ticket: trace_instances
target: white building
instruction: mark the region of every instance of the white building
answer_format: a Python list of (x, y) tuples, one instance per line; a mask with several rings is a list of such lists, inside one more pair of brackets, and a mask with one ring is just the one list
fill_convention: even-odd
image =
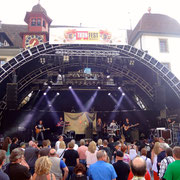
[(162, 63), (167, 65), (176, 76), (180, 79), (180, 74), (179, 70), (180, 62), (180, 24), (174, 19), (166, 15), (146, 13), (142, 17), (134, 29), (130, 34), (129, 39), (129, 44), (139, 49), (146, 51), (152, 56)]

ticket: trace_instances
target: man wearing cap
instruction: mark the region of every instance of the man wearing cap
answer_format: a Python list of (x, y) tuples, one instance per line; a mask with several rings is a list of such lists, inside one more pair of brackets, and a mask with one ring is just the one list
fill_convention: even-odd
[(116, 180), (126, 180), (128, 179), (129, 171), (130, 173), (130, 168), (128, 164), (124, 162), (123, 161), (123, 157), (124, 155), (122, 151), (117, 151), (116, 156), (116, 163), (113, 164), (113, 166), (117, 174), (117, 176)]
[(98, 161), (95, 163), (90, 165), (88, 173), (88, 177), (89, 175), (90, 179), (95, 180), (115, 180), (117, 176), (117, 175), (114, 168), (111, 164), (107, 163), (107, 158), (108, 160), (107, 154), (105, 150), (101, 150), (97, 152), (97, 157)]
[(116, 155), (117, 151), (120, 151), (121, 149), (120, 150), (121, 146), (121, 145), (119, 141), (118, 141), (114, 143), (114, 148), (113, 157), (112, 161), (115, 162), (116, 160)]

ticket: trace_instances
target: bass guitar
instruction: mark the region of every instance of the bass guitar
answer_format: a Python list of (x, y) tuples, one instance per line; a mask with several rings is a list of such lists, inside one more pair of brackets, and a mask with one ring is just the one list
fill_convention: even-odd
[(128, 126), (125, 126), (124, 124), (124, 129), (125, 131), (129, 130), (129, 128), (135, 127), (139, 125), (139, 123), (136, 123), (136, 124)]

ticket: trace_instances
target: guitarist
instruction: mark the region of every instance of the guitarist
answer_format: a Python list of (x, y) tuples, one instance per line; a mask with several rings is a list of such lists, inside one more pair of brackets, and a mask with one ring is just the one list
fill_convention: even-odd
[(123, 123), (124, 135), (125, 137), (127, 142), (131, 142), (131, 128), (129, 128), (131, 125), (131, 123), (130, 123), (128, 118), (126, 118), (124, 125)]
[(39, 134), (41, 135), (41, 139), (44, 140), (44, 137), (43, 132), (45, 129), (43, 125), (42, 120), (40, 120), (38, 125), (36, 127), (35, 125), (36, 135), (36, 140), (38, 140)]

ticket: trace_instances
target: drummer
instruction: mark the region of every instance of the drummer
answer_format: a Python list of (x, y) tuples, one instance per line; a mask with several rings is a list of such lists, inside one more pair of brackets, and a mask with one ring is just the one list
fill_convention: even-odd
[(110, 122), (110, 127), (113, 128), (114, 128), (118, 125), (117, 124), (115, 120), (112, 120), (111, 124)]

